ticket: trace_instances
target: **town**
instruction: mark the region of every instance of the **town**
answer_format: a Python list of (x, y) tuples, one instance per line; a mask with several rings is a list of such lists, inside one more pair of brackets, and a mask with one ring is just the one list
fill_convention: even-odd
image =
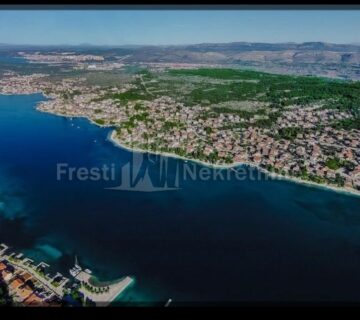
[(66, 277), (57, 271), (55, 275), (51, 275), (46, 271), (50, 266), (44, 262), (36, 263), (31, 259), (20, 253), (11, 252), (8, 246), (4, 244), (0, 244), (0, 304), (20, 306), (54, 307), (67, 306), (107, 306), (112, 302), (125, 290), (134, 282), (133, 278), (127, 277), (115, 282), (106, 284), (98, 283), (95, 286), (92, 282), (92, 272), (87, 269), (84, 270), (80, 267), (76, 257), (74, 268), (70, 270), (71, 279)]
[(292, 104), (285, 107), (264, 112), (231, 112), (213, 108), (209, 104), (196, 103), (189, 105), (173, 96), (152, 91), (151, 86), (156, 80), (152, 79), (147, 82), (143, 74), (134, 74), (134, 81), (110, 87), (91, 86), (81, 77), (54, 82), (48, 81), (46, 74), (19, 75), (9, 71), (0, 81), (0, 94), (17, 94), (42, 93), (49, 99), (40, 103), (37, 110), (70, 117), (85, 117), (98, 125), (115, 128), (112, 138), (121, 145), (146, 151), (168, 153), (210, 164), (224, 165), (251, 164), (274, 174), (319, 184), (323, 184), (358, 192), (360, 188), (360, 129), (354, 128), (335, 127), (335, 123), (341, 123), (351, 120), (353, 116), (350, 111), (324, 107), (324, 103), (320, 102), (308, 105)]

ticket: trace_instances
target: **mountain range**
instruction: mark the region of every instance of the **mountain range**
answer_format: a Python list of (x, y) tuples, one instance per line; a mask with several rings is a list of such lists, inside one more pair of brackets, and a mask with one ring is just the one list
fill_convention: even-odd
[(262, 63), (267, 62), (290, 63), (326, 63), (360, 64), (360, 45), (350, 44), (333, 44), (320, 42), (294, 43), (281, 43), (275, 44), (261, 43), (235, 42), (233, 43), (208, 43), (179, 46), (145, 46), (134, 49), (132, 56), (129, 59), (133, 61), (154, 62), (208, 63), (232, 64), (246, 62), (255, 62)]

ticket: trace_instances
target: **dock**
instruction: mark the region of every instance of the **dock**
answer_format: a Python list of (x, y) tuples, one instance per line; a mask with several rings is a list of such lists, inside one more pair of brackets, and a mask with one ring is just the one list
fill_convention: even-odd
[[(9, 247), (4, 244), (0, 244), (0, 260), (12, 266), (15, 271), (10, 271), (8, 282), (18, 277), (21, 281), (25, 282), (26, 280), (21, 280), (25, 275), (27, 280), (32, 278), (35, 281), (37, 288), (43, 289), (41, 296), (42, 302), (46, 304), (48, 299), (56, 298), (60, 301), (66, 293), (70, 293), (71, 288), (67, 286), (71, 280), (59, 272), (55, 274), (51, 274), (47, 272), (50, 265), (42, 261), (36, 265), (33, 260), (24, 256), (22, 253), (8, 252)], [(100, 282), (92, 275), (92, 271), (88, 269), (83, 269), (79, 264), (76, 257), (75, 262), (75, 266), (69, 270), (72, 278), (76, 280), (76, 290), (82, 294), (84, 298), (84, 305), (88, 299), (93, 302), (96, 306), (107, 306), (113, 302), (117, 297), (133, 284), (134, 280), (132, 277), (126, 276), (116, 281), (108, 282)], [(75, 283), (72, 284), (74, 288)], [(21, 296), (20, 299), (24, 300)], [(33, 292), (32, 294), (38, 294)]]
[(69, 271), (73, 277), (81, 283), (81, 287), (79, 290), (83, 295), (84, 293), (84, 298), (87, 298), (91, 300), (98, 306), (107, 306), (110, 304), (134, 282), (134, 279), (128, 276), (125, 277), (111, 284), (101, 284), (96, 285), (92, 283), (91, 279), (93, 278), (92, 272), (88, 269), (84, 270), (80, 267), (76, 257), (75, 267)]

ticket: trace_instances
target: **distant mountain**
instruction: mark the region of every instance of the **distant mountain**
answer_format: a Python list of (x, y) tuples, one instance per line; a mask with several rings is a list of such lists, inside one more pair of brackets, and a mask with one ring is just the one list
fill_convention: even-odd
[(112, 59), (116, 56), (129, 56), (122, 61), (130, 63), (138, 62), (151, 63), (188, 63), (234, 65), (254, 67), (264, 71), (286, 73), (321, 75), (326, 76), (360, 80), (360, 44), (336, 44), (321, 42), (289, 43), (265, 43), (233, 42), (231, 43), (204, 43), (188, 45), (179, 45), (157, 46), (125, 45), (119, 46), (83, 44), (79, 45), (35, 46), (0, 44), (0, 51), (32, 51), (56, 51), (69, 50), (80, 53), (100, 54)]
[(234, 42), (232, 43), (206, 43), (190, 45), (174, 46), (146, 46), (135, 49), (134, 54), (128, 59), (133, 61), (152, 62), (172, 62), (195, 63), (226, 63), (253, 62), (261, 63), (266, 62), (289, 63), (336, 63), (355, 64), (360, 63), (360, 45), (352, 44), (335, 44), (319, 42), (293, 43), (279, 43), (277, 44), (265, 43)]
[(352, 44), (333, 44), (321, 42), (308, 42), (297, 44), (299, 43), (260, 43), (238, 42), (234, 42), (232, 43), (206, 44), (199, 44), (195, 45), (187, 46), (188, 49), (197, 50), (212, 50), (235, 51), (272, 51), (295, 50), (318, 50), (341, 51), (360, 51), (360, 46)]

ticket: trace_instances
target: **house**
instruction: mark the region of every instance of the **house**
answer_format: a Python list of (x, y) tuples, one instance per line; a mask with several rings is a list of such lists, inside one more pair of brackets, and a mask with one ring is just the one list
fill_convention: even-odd
[(30, 306), (44, 306), (45, 302), (44, 304), (43, 298), (39, 297), (37, 294), (33, 293), (28, 297), (27, 297), (25, 301), (24, 302), (25, 305)]
[(15, 278), (11, 283), (10, 281), (9, 288), (12, 291), (16, 291), (20, 286), (24, 285), (25, 282), (21, 279), (17, 277), (18, 278)]
[(25, 282), (32, 278), (31, 274), (28, 273), (28, 272), (24, 272), (26, 273), (21, 274), (21, 277)]
[(0, 263), (0, 272), (6, 269), (7, 267), (5, 263), (1, 262)]
[(23, 301), (27, 299), (33, 292), (32, 288), (30, 286), (26, 285), (22, 287), (21, 287), (16, 290), (16, 296), (20, 299), (18, 300)]
[(253, 155), (253, 161), (257, 163), (261, 162), (261, 160), (262, 158), (260, 153), (257, 153)]
[(14, 274), (11, 272), (5, 269), (6, 270), (1, 271), (1, 275), (5, 282), (9, 282), (12, 278)]

